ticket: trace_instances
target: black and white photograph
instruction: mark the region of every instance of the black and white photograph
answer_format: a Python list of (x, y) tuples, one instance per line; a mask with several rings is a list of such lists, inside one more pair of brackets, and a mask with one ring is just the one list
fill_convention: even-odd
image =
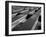
[(23, 30), (41, 30), (41, 7), (37, 7), (29, 6), (12, 6), (12, 31), (16, 31)]
[(11, 35), (14, 34), (12, 35), (17, 34), (36, 34), (34, 33), (38, 34), (36, 33), (40, 34), (38, 33), (44, 33), (44, 3), (36, 3), (38, 4), (34, 3), (29, 2), (31, 3), (29, 3), (25, 2), (27, 3), (20, 2), (16, 2), (12, 1), (14, 2), (9, 2), (5, 5), (7, 5), (6, 9), (7, 8), (6, 12), (8, 12), (8, 18), (6, 19), (10, 19), (8, 21), (8, 26), (7, 24), (8, 28), (8, 31), (6, 32), (10, 32), (7, 34)]

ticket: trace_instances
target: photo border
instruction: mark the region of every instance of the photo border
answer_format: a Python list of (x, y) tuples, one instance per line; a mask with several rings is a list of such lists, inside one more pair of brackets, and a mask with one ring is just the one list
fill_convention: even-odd
[[(13, 36), (24, 35), (29, 35), (40, 34), (45, 34), (45, 3), (40, 3), (36, 2), (28, 2), (16, 1), (5, 1), (5, 36)], [(23, 3), (34, 4), (40, 4), (41, 5), (42, 4), (44, 7), (44, 32), (42, 33), (34, 33), (22, 34), (17, 34), (9, 35), (9, 24), (8, 26), (9, 22), (9, 3)]]

